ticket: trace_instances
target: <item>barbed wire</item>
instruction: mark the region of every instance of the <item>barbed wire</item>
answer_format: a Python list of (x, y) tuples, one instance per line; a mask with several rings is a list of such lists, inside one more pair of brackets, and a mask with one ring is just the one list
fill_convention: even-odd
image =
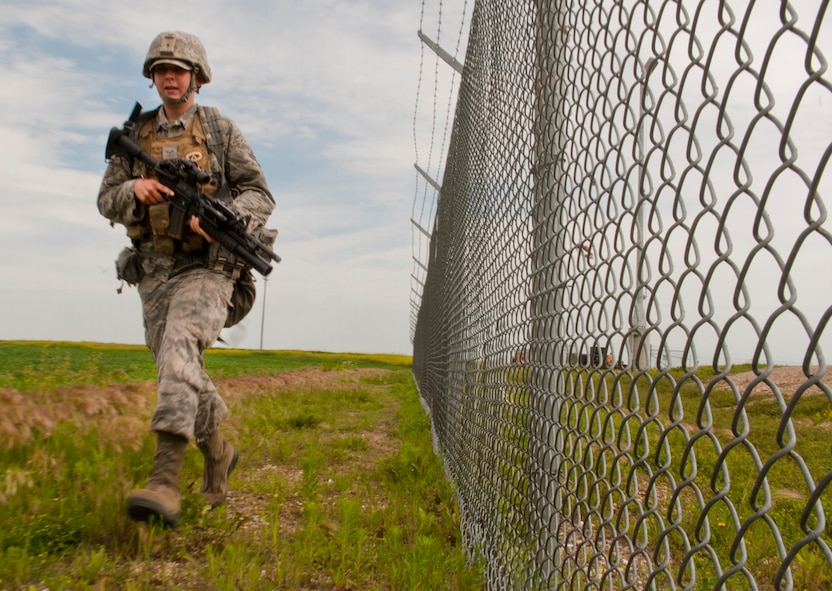
[[(453, 120), (452, 113), (458, 87), (458, 76), (455, 70), (445, 68), (438, 55), (434, 55), (433, 70), (433, 102), (430, 112), (429, 138), (427, 142), (427, 158), (422, 162), (419, 151), (420, 137), (419, 119), (420, 111), (419, 98), (422, 90), (425, 53), (424, 42), (420, 47), (420, 65), (413, 119), (414, 148), (416, 169), (415, 178), (415, 190), (412, 211), (412, 235), (413, 269), (411, 279), (411, 309), (415, 311), (421, 298), (429, 250), (428, 246), (434, 218), (438, 192), (430, 181), (440, 177), (446, 150), (449, 129)], [(464, 43), (466, 30), (466, 18), (469, 12), (468, 0), (453, 2), (438, 0), (435, 39), (438, 44), (442, 39), (442, 23), (446, 4), (451, 4), (460, 9), (453, 58), (458, 57)], [(425, 0), (422, 0), (419, 33), (425, 30)], [(445, 112), (442, 118), (439, 113), (440, 93), (444, 93)], [(411, 340), (416, 324), (415, 314), (411, 314)], [(437, 146), (437, 126), (442, 127), (441, 138)]]

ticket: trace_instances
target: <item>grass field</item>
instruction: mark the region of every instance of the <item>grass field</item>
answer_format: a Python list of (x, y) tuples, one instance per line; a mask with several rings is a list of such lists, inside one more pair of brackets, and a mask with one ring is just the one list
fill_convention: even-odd
[(199, 494), (203, 458), (191, 443), (183, 472), (183, 511), (178, 531), (132, 523), (123, 511), (124, 496), (135, 486), (143, 486), (150, 471), (154, 446), (148, 426), (155, 399), (155, 368), (150, 354), (142, 347), (80, 343), (0, 341), (0, 532), (0, 590), (109, 589), (294, 590), (483, 589), (482, 565), (469, 565), (460, 541), (458, 507), (432, 448), (429, 419), (421, 407), (411, 373), (410, 357), (283, 351), (211, 350), (205, 354), (206, 367), (233, 412), (222, 428), (242, 453), (224, 506), (210, 511)]

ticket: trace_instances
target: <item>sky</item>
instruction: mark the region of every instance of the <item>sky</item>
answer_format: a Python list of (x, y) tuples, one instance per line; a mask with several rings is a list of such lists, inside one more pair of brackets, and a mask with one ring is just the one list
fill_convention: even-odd
[(139, 297), (132, 286), (118, 294), (113, 260), (128, 241), (121, 226), (112, 227), (97, 211), (96, 198), (105, 166), (104, 150), (109, 129), (121, 126), (137, 101), (147, 110), (159, 105), (158, 96), (140, 72), (150, 41), (162, 30), (182, 30), (198, 35), (206, 48), (214, 79), (198, 94), (197, 103), (216, 107), (239, 125), (261, 164), (277, 205), (268, 225), (280, 231), (274, 250), (283, 258), (265, 282), (258, 277), (258, 298), (250, 317), (221, 336), (231, 347), (410, 354), (411, 210), (415, 186), (413, 122), (420, 63), (419, 29), (421, 4), (418, 0), (263, 0), (125, 3), (99, 0), (1, 0), (0, 5), (0, 207), (0, 340), (60, 340), (142, 344), (144, 340)]

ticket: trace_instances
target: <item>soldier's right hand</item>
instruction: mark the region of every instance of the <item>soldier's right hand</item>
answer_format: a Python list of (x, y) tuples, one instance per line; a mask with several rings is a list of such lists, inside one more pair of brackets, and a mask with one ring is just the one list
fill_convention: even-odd
[(173, 191), (155, 179), (145, 178), (141, 178), (134, 181), (133, 191), (135, 196), (138, 201), (146, 205), (153, 205), (161, 203), (165, 201), (166, 197), (170, 197), (174, 195)]

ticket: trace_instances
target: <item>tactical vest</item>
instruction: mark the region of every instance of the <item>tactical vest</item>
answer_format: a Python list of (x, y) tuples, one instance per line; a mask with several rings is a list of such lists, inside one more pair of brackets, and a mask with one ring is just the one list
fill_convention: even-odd
[[(216, 195), (220, 183), (224, 182), (223, 168), (217, 160), (215, 150), (209, 150), (209, 142), (216, 144), (218, 138), (212, 137), (219, 134), (205, 134), (200, 115), (206, 111), (199, 107), (189, 127), (181, 135), (171, 138), (161, 137), (156, 131), (156, 119), (155, 112), (144, 121), (139, 128), (136, 140), (139, 145), (157, 160), (176, 158), (186, 158), (194, 161), (201, 170), (211, 175), (216, 184), (208, 184), (200, 187), (202, 191), (212, 197)], [(181, 241), (170, 236), (171, 226), (171, 207), (168, 202), (149, 206), (143, 219), (138, 223), (128, 226), (127, 230), (128, 236), (136, 242), (153, 241), (153, 249), (159, 253), (171, 255), (200, 252), (205, 248), (205, 242), (203, 238), (189, 229), (188, 220), (179, 220), (184, 226), (179, 234), (184, 237)], [(155, 171), (139, 162), (134, 162), (134, 168), (138, 165), (145, 169), (139, 175), (148, 178), (156, 178)]]

